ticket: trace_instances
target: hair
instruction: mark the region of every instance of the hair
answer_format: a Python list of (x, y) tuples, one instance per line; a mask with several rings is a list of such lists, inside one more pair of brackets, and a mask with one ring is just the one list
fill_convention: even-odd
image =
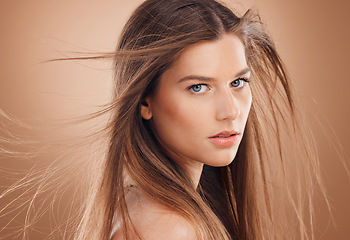
[[(113, 115), (110, 122), (110, 142), (107, 157), (102, 164), (99, 180), (93, 189), (83, 218), (76, 239), (96, 238), (108, 239), (111, 233), (114, 217), (121, 221), (126, 240), (132, 225), (126, 202), (126, 195), (129, 187), (125, 182), (126, 175), (144, 192), (160, 203), (179, 213), (192, 223), (199, 239), (281, 239), (292, 238), (307, 239), (312, 238), (312, 206), (313, 186), (315, 182), (320, 184), (318, 164), (310, 142), (302, 137), (302, 129), (292, 96), (290, 82), (282, 62), (271, 39), (266, 33), (260, 19), (249, 11), (241, 17), (236, 16), (226, 5), (213, 0), (146, 0), (134, 12), (125, 26), (115, 53), (115, 94), (112, 107)], [(140, 107), (146, 96), (155, 92), (161, 75), (171, 66), (186, 48), (198, 42), (219, 40), (224, 34), (235, 34), (244, 44), (247, 62), (252, 72), (253, 83), (251, 85), (253, 100), (244, 136), (235, 159), (230, 165), (223, 167), (205, 167), (198, 189), (194, 189), (188, 177), (177, 163), (168, 157), (153, 134), (148, 122), (141, 118)]]
[[(115, 74), (114, 96), (111, 105), (104, 112), (110, 112), (111, 116), (106, 131), (109, 140), (107, 156), (97, 164), (96, 176), (91, 177), (92, 184), (76, 234), (74, 239), (109, 239), (116, 219), (120, 222), (126, 240), (133, 226), (127, 205), (126, 198), (130, 185), (126, 179), (131, 179), (134, 185), (157, 202), (179, 213), (193, 225), (198, 239), (208, 240), (249, 239), (313, 239), (313, 214), (312, 201), (315, 184), (324, 192), (319, 172), (318, 162), (311, 139), (303, 125), (303, 120), (297, 110), (290, 80), (274, 44), (257, 15), (248, 10), (242, 17), (236, 16), (229, 7), (215, 0), (145, 0), (132, 14), (124, 28), (116, 50), (113, 54)], [(179, 57), (184, 50), (195, 43), (218, 40), (226, 34), (232, 34), (238, 37), (244, 45), (247, 62), (252, 74), (251, 88), (253, 99), (244, 135), (236, 156), (232, 163), (224, 167), (215, 167), (205, 166), (198, 188), (194, 188), (189, 178), (180, 166), (168, 156), (154, 135), (150, 124), (141, 117), (140, 108), (146, 97), (152, 94), (156, 91), (161, 76)]]

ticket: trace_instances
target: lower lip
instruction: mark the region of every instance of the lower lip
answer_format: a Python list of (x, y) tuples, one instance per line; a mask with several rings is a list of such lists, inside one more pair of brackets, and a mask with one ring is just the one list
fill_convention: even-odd
[(211, 137), (209, 138), (210, 142), (211, 142), (216, 145), (220, 147), (230, 147), (236, 144), (239, 138), (239, 135), (232, 135), (234, 136), (226, 137)]

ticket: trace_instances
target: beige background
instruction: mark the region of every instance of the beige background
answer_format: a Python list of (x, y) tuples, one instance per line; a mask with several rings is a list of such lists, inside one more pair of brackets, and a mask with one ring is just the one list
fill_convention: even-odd
[[(11, 0), (0, 0), (0, 108), (20, 118), (31, 119), (35, 118), (44, 119), (62, 118), (90, 112), (95, 106), (108, 100), (111, 75), (109, 62), (64, 62), (40, 64), (44, 60), (68, 56), (67, 52), (83, 51), (87, 52), (113, 51), (119, 32), (132, 10), (142, 1), (138, 0), (105, 0), (101, 1), (85, 0), (33, 0), (29, 1)], [(350, 192), (349, 179), (340, 160), (339, 154), (349, 163), (350, 121), (350, 69), (349, 65), (350, 61), (350, 2), (345, 0), (324, 1), (318, 0), (257, 0), (239, 1), (233, 1), (240, 14), (252, 6), (258, 9), (269, 30), (272, 35), (293, 79), (301, 90), (297, 93), (304, 103), (318, 144), (322, 167), (334, 216), (335, 226), (330, 221), (323, 203), (318, 203), (316, 207), (318, 228), (316, 239), (350, 239)], [(1, 165), (6, 167), (12, 164), (1, 159)]]

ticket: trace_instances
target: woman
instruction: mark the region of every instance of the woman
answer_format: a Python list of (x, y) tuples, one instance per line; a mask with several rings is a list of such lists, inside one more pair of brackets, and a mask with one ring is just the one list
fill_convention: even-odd
[[(110, 126), (110, 142), (108, 155), (100, 176), (100, 181), (93, 190), (76, 239), (288, 239), (307, 239), (312, 237), (312, 226), (307, 225), (312, 219), (311, 197), (314, 176), (318, 181), (317, 162), (309, 153), (310, 149), (299, 133), (302, 129), (298, 122), (289, 82), (282, 63), (271, 40), (264, 31), (261, 23), (249, 12), (240, 18), (224, 5), (212, 0), (147, 0), (134, 12), (125, 26), (115, 54), (115, 96), (113, 106), (114, 114)], [(297, 150), (307, 158), (300, 159), (294, 150), (289, 153), (288, 148)], [(306, 215), (303, 210), (305, 205), (310, 210)], [(291, 176), (298, 176), (290, 185)]]
[(98, 171), (85, 204), (85, 210), (74, 239), (291, 239), (312, 239), (312, 200), (314, 182), (320, 185), (317, 161), (313, 154), (295, 108), (290, 83), (273, 43), (264, 30), (260, 21), (249, 12), (239, 18), (227, 7), (215, 0), (146, 0), (132, 15), (126, 24), (115, 53), (115, 95), (111, 106), (112, 116), (108, 126), (109, 148), (105, 161), (99, 163)]

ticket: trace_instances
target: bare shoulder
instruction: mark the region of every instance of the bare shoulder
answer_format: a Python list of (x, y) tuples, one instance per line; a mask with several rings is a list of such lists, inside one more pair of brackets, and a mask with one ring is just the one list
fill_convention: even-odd
[[(143, 240), (161, 240), (165, 239), (170, 240), (196, 240), (197, 238), (193, 226), (189, 221), (179, 214), (154, 201), (140, 192), (135, 191), (128, 194), (127, 201), (131, 219), (134, 226), (135, 231), (131, 230), (127, 233), (132, 240), (140, 239), (139, 236)], [(123, 239), (121, 232), (117, 230), (113, 236), (112, 240), (119, 240)]]

